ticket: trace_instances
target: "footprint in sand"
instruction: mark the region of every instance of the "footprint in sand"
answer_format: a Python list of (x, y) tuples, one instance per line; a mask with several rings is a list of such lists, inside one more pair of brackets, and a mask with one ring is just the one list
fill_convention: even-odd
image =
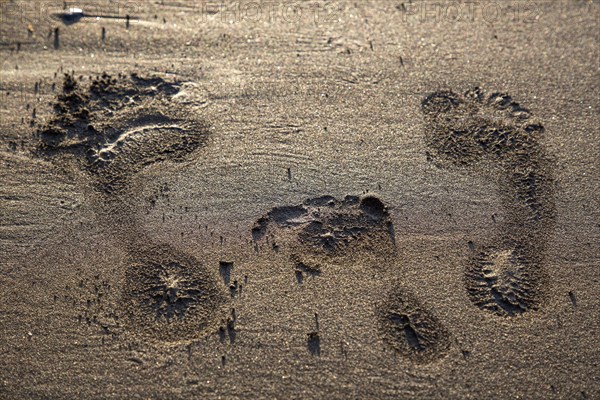
[(118, 192), (124, 188), (129, 178), (147, 166), (162, 161), (182, 161), (191, 153), (205, 145), (208, 135), (207, 125), (197, 117), (193, 109), (179, 101), (182, 85), (168, 82), (160, 78), (142, 78), (136, 75), (115, 77), (103, 74), (84, 87), (73, 75), (65, 75), (62, 91), (54, 105), (55, 114), (49, 122), (38, 130), (39, 143), (37, 153), (50, 159), (75, 161), (78, 166), (89, 172), (100, 188), (109, 193)]
[(467, 268), (465, 281), (468, 293), (475, 304), (482, 309), (501, 315), (511, 316), (523, 313), (532, 308), (536, 305), (536, 295), (538, 291), (541, 278), (537, 266), (532, 264), (531, 258), (526, 256), (521, 248), (509, 246), (507, 250), (495, 250), (491, 249), (483, 250), (472, 256), (471, 265)]
[[(372, 194), (365, 196), (346, 196), (342, 201), (330, 196), (308, 199), (299, 205), (275, 207), (265, 215), (257, 220), (252, 230), (252, 235), (256, 243), (268, 243), (274, 251), (283, 251), (285, 245), (295, 270), (298, 283), (302, 283), (304, 275), (315, 277), (320, 276), (329, 263), (343, 259), (344, 263), (353, 261), (353, 257), (360, 253), (378, 257), (383, 263), (395, 258), (396, 253), (394, 228), (388, 209), (380, 199)], [(427, 363), (444, 356), (450, 346), (450, 336), (444, 326), (409, 293), (398, 287), (393, 287), (376, 312), (379, 327), (385, 340), (390, 347), (406, 358), (414, 362)]]
[(124, 317), (131, 330), (165, 342), (170, 342), (194, 339), (202, 336), (217, 323), (220, 315), (218, 311), (226, 302), (227, 297), (219, 287), (214, 278), (197, 259), (163, 245), (149, 248), (137, 255), (133, 256), (128, 264), (125, 283), (122, 294), (122, 305)]
[(299, 205), (275, 207), (262, 217), (257, 220), (252, 230), (252, 236), (256, 243), (268, 242), (274, 251), (279, 251), (282, 242), (286, 244), (290, 253), (290, 259), (295, 266), (298, 281), (302, 282), (304, 274), (311, 276), (317, 276), (321, 274), (322, 265), (335, 258), (346, 257), (355, 252), (366, 252), (382, 255), (395, 253), (395, 232), (387, 208), (379, 198), (370, 195), (361, 197), (357, 196), (347, 196), (341, 201), (331, 196), (325, 196), (309, 199)]
[(168, 246), (152, 244), (139, 228), (126, 196), (122, 196), (130, 178), (151, 164), (186, 160), (190, 154), (205, 145), (208, 135), (207, 125), (197, 118), (182, 84), (169, 83), (161, 78), (142, 78), (136, 75), (114, 77), (104, 74), (85, 86), (73, 76), (67, 74), (64, 79), (63, 88), (54, 105), (55, 112), (51, 120), (36, 133), (39, 139), (36, 153), (57, 163), (75, 167), (87, 172), (90, 179), (100, 191), (109, 207), (97, 211), (106, 218), (100, 218), (128, 251), (129, 255), (121, 291), (121, 310), (116, 311), (128, 331), (164, 342), (172, 342), (198, 338), (214, 325), (227, 298), (214, 277), (198, 260)]
[(442, 357), (446, 354), (450, 347), (450, 334), (436, 317), (422, 306), (414, 296), (404, 290), (393, 290), (379, 310), (379, 316), (383, 333), (387, 343), (401, 354), (418, 363), (426, 363)]
[(466, 269), (465, 279), (467, 290), (473, 303), (482, 309), (503, 316), (513, 316), (537, 307), (543, 283), (543, 274), (540, 266), (543, 260), (545, 235), (551, 227), (554, 217), (552, 172), (548, 158), (539, 144), (539, 139), (544, 131), (543, 125), (534, 119), (529, 111), (514, 101), (509, 95), (498, 93), (487, 95), (478, 87), (460, 95), (451, 91), (441, 91), (430, 94), (422, 101), (422, 110), (425, 117), (425, 139), (430, 150), (428, 158), (444, 168), (463, 166), (498, 180), (499, 191), (507, 216), (497, 235), (489, 238), (489, 243), (478, 245), (471, 244), (471, 260)]
[[(379, 251), (394, 249), (394, 235), (393, 224), (390, 218), (386, 207), (381, 200), (374, 196), (346, 196), (342, 201), (330, 196), (324, 196), (306, 200), (301, 205), (276, 207), (258, 220), (252, 230), (253, 239), (258, 241), (275, 234), (280, 238), (284, 235), (290, 235), (298, 237), (295, 243), (301, 247), (300, 251), (329, 256), (334, 256), (364, 249)], [(272, 245), (277, 248), (277, 237)]]

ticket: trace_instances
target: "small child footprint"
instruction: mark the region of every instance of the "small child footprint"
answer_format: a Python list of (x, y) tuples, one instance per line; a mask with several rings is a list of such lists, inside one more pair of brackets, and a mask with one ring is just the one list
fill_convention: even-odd
[[(379, 265), (385, 268), (385, 264), (396, 258), (395, 235), (393, 224), (387, 206), (375, 195), (360, 196), (346, 196), (342, 201), (329, 196), (308, 199), (299, 205), (275, 207), (256, 222), (252, 230), (253, 237), (257, 244), (268, 242), (274, 251), (287, 251), (291, 253), (290, 260), (294, 267), (298, 283), (303, 284), (304, 275), (325, 280), (321, 275), (326, 275), (328, 263), (342, 260), (345, 266), (360, 259), (360, 254), (376, 258)], [(377, 325), (386, 343), (405, 358), (417, 363), (426, 363), (442, 357), (450, 346), (449, 334), (440, 322), (416, 300), (414, 296), (395, 285), (380, 303), (376, 311)]]
[(427, 363), (444, 356), (450, 348), (450, 334), (436, 317), (421, 305), (411, 293), (394, 287), (379, 311), (379, 316), (386, 341), (389, 345), (401, 354), (418, 363)]
[(252, 230), (252, 236), (256, 242), (273, 239), (271, 244), (274, 250), (279, 250), (280, 244), (285, 242), (293, 252), (292, 258), (300, 264), (307, 253), (324, 259), (347, 255), (357, 251), (368, 251), (381, 254), (394, 252), (395, 233), (387, 208), (377, 196), (347, 196), (341, 201), (331, 196), (325, 196), (309, 199), (299, 205), (275, 207), (256, 222)]

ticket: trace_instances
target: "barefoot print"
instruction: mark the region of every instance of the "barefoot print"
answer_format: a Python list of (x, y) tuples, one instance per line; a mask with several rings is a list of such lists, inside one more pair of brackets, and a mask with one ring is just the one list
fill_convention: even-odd
[(54, 117), (44, 126), (38, 130), (39, 141), (38, 154), (55, 159), (64, 159), (69, 156), (82, 168), (88, 171), (102, 190), (111, 193), (122, 190), (130, 176), (139, 172), (146, 166), (163, 161), (180, 161), (199, 148), (204, 146), (208, 135), (207, 126), (195, 116), (194, 111), (176, 101), (180, 92), (180, 85), (167, 82), (160, 78), (142, 78), (134, 74), (128, 78), (123, 76), (115, 77), (104, 74), (85, 86), (72, 75), (65, 75), (62, 92), (57, 98)]
[[(296, 238), (290, 245), (300, 245), (303, 252), (333, 256), (353, 251), (357, 248), (368, 248), (372, 250), (388, 250), (394, 248), (394, 230), (387, 208), (380, 199), (375, 196), (368, 195), (363, 197), (353, 196), (346, 196), (342, 201), (330, 196), (325, 196), (306, 200), (301, 205), (276, 207), (258, 220), (252, 230), (253, 237), (257, 242), (276, 233), (280, 240), (289, 233)], [(273, 244), (277, 246), (277, 241)]]
[(466, 272), (466, 277), (465, 281), (468, 292), (473, 302), (480, 308), (500, 315), (511, 316), (523, 313), (535, 306), (536, 297), (540, 280), (538, 268), (531, 264), (531, 259), (525, 256), (521, 247), (508, 245), (501, 248), (508, 250), (497, 250), (489, 249), (483, 250), (472, 256), (472, 261)]
[(472, 251), (470, 264), (466, 269), (465, 280), (468, 292), (474, 304), (484, 310), (503, 316), (515, 316), (538, 306), (543, 279), (541, 266), (545, 244), (544, 235), (551, 227), (554, 217), (552, 173), (549, 160), (539, 143), (540, 136), (544, 133), (543, 125), (534, 119), (530, 111), (516, 102), (508, 94), (494, 93), (487, 95), (481, 88), (473, 88), (460, 95), (451, 91), (438, 91), (427, 96), (422, 103), (422, 110), (425, 117), (425, 139), (429, 149), (428, 158), (442, 167), (464, 166), (494, 176), (498, 181), (500, 195), (507, 213), (507, 220), (501, 228), (501, 234), (490, 238), (487, 244), (479, 245), (477, 251)]
[(403, 290), (394, 288), (379, 311), (380, 321), (386, 342), (400, 354), (418, 363), (426, 363), (444, 356), (450, 347), (450, 335), (441, 323), (427, 310), (423, 308), (413, 295)]
[[(325, 279), (328, 263), (338, 261), (347, 254), (353, 254), (357, 256), (366, 255), (377, 257), (380, 263), (392, 262), (396, 259), (394, 227), (387, 206), (376, 195), (346, 196), (342, 201), (329, 196), (308, 199), (299, 205), (275, 207), (256, 222), (252, 230), (253, 239), (259, 244), (268, 244), (273, 251), (287, 251), (291, 253), (289, 259), (294, 269), (298, 283), (303, 284), (305, 278), (315, 279)], [(444, 356), (450, 346), (449, 334), (435, 316), (421, 305), (412, 294), (405, 292), (397, 283), (377, 307), (375, 323), (388, 347), (404, 359), (420, 363), (428, 363)], [(311, 339), (314, 343), (319, 338), (314, 331)], [(343, 258), (343, 263), (353, 262), (354, 258)]]
[(200, 261), (169, 246), (152, 244), (139, 228), (134, 216), (135, 212), (129, 204), (126, 190), (129, 179), (151, 164), (186, 160), (189, 155), (205, 145), (208, 134), (207, 125), (196, 116), (194, 110), (178, 101), (182, 86), (157, 77), (143, 78), (135, 74), (115, 77), (105, 74), (96, 77), (87, 85), (72, 75), (67, 74), (54, 106), (55, 113), (48, 123), (37, 131), (38, 143), (36, 153), (57, 163), (84, 170), (99, 192), (101, 221), (106, 221), (109, 229), (120, 241), (130, 256), (125, 268), (120, 300), (121, 310), (109, 312), (122, 318), (109, 318), (122, 322), (114, 323), (113, 329), (118, 331), (121, 325), (131, 332), (164, 342), (175, 342), (197, 338), (207, 333), (218, 321), (218, 314), (228, 298), (216, 279)]
[(226, 298), (207, 269), (196, 259), (163, 245), (148, 249), (130, 260), (126, 273), (126, 281), (122, 297), (122, 302), (127, 322), (134, 331), (143, 333), (162, 341), (180, 341), (200, 337), (219, 320), (217, 311), (225, 302)]

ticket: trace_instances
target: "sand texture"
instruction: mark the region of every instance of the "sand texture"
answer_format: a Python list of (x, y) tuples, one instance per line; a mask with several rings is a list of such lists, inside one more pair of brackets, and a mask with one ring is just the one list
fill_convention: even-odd
[(415, 399), (600, 399), (600, 108), (599, 3), (594, 1), (425, 2), (421, 1), (202, 2), (166, 1), (116, 3), (102, 0), (77, 2), (85, 15), (59, 19), (64, 2), (1, 2), (0, 77), (0, 399)]

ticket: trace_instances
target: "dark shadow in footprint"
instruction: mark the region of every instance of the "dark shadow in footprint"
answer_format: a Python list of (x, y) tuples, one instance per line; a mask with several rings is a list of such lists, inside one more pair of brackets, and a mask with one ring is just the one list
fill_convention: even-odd
[(219, 272), (222, 278), (225, 285), (229, 285), (231, 280), (231, 274), (234, 266), (233, 262), (225, 261), (220, 261), (219, 264)]
[(211, 275), (199, 261), (167, 246), (155, 246), (139, 252), (130, 261), (126, 271), (122, 298), (124, 317), (130, 330), (141, 333), (162, 341), (170, 342), (193, 339), (201, 336), (217, 321), (221, 306), (225, 304), (226, 298)]
[[(252, 235), (255, 241), (263, 240), (267, 236), (288, 233), (292, 233), (302, 250), (324, 255), (335, 255), (365, 248), (372, 250), (379, 248), (393, 249), (395, 240), (393, 226), (387, 208), (379, 198), (371, 195), (363, 197), (347, 196), (342, 200), (338, 200), (330, 196), (324, 196), (306, 200), (301, 205), (280, 207), (275, 207), (256, 222), (252, 230)], [(297, 265), (303, 261), (296, 260)]]
[(54, 105), (55, 114), (49, 122), (38, 130), (39, 144), (36, 151), (39, 155), (61, 160), (74, 160), (80, 167), (89, 172), (102, 190), (111, 193), (122, 190), (130, 177), (149, 165), (163, 161), (183, 161), (192, 152), (205, 145), (208, 134), (207, 125), (197, 118), (193, 111), (173, 100), (180, 89), (178, 84), (167, 82), (160, 78), (142, 78), (136, 75), (115, 77), (105, 74), (94, 79), (89, 85), (85, 86), (75, 77), (67, 74), (64, 79), (63, 88)]
[(423, 308), (413, 296), (405, 292), (399, 291), (394, 291), (383, 305), (379, 311), (379, 316), (385, 339), (388, 344), (402, 355), (415, 362), (426, 363), (442, 357), (446, 354), (450, 347), (450, 335), (440, 322), (429, 312)]
[(545, 234), (553, 224), (555, 209), (553, 199), (554, 185), (551, 163), (538, 141), (544, 130), (542, 124), (534, 120), (529, 110), (516, 103), (509, 95), (498, 93), (487, 95), (478, 87), (460, 95), (448, 90), (431, 93), (422, 101), (422, 110), (425, 117), (425, 139), (429, 148), (428, 159), (442, 167), (465, 166), (496, 179), (507, 216), (498, 236), (489, 238), (489, 243), (477, 252), (473, 253), (466, 274), (466, 286), (472, 300), (479, 308), (504, 316), (517, 315), (535, 307), (539, 296), (541, 277), (540, 265), (545, 246)]
[(307, 336), (307, 347), (309, 351), (312, 355), (317, 356), (317, 357), (321, 355), (321, 348), (320, 337), (318, 332), (310, 332)]
[(290, 261), (294, 264), (296, 272), (302, 274), (306, 274), (313, 277), (320, 275), (322, 271), (322, 267), (318, 261), (310, 259), (307, 257), (301, 257), (296, 254), (292, 254), (290, 257)]

